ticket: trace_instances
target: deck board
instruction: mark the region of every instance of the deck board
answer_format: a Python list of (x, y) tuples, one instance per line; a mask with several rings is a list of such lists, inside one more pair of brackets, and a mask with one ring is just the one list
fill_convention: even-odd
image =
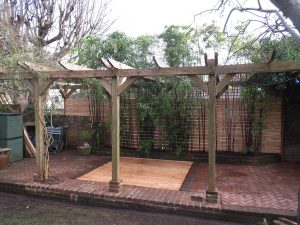
[[(124, 184), (130, 185), (159, 188), (175, 190), (179, 190), (188, 172), (192, 165), (192, 162), (184, 161), (165, 160), (153, 159), (134, 158), (128, 157), (121, 157), (120, 170), (120, 176)], [(103, 182), (109, 182), (111, 179), (111, 169), (112, 167), (111, 162), (109, 162), (85, 174), (77, 179), (83, 180), (87, 180)]]

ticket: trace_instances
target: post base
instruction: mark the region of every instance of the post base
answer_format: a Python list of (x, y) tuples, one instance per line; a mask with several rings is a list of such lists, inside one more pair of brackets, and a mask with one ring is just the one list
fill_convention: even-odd
[(192, 201), (197, 201), (205, 203), (216, 203), (221, 204), (222, 202), (221, 194), (220, 194), (216, 191), (210, 191), (206, 190), (205, 192), (198, 193), (190, 196)]
[(111, 180), (109, 183), (109, 190), (110, 192), (119, 193), (121, 189), (122, 185), (122, 183), (123, 183), (121, 179), (116, 181)]
[(208, 191), (207, 189), (205, 194), (206, 196), (206, 202), (211, 203), (218, 203), (219, 195), (216, 189), (216, 191)]

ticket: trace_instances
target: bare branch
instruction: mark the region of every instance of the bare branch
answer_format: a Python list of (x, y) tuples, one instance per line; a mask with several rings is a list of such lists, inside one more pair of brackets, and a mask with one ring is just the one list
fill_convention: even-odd
[(36, 0), (35, 1), (29, 0), (16, 1), (14, 0), (0, 0), (0, 6), (8, 8), (6, 13), (10, 20), (11, 24), (17, 27), (23, 37), (33, 45), (39, 48), (52, 48), (57, 46), (54, 55), (57, 57), (61, 57), (66, 54), (69, 50), (77, 44), (81, 38), (89, 34), (97, 34), (101, 35), (107, 31), (113, 22), (108, 19), (110, 0)]

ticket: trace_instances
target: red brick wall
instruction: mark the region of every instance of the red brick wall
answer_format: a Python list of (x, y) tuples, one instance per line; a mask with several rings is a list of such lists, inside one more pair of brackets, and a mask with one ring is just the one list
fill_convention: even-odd
[(84, 99), (80, 98), (76, 99), (68, 98), (69, 99), (65, 99), (64, 104), (64, 115), (81, 116), (89, 116), (89, 103), (88, 99)]
[(55, 124), (59, 124), (64, 127), (68, 127), (64, 129), (67, 143), (67, 147), (71, 149), (71, 148), (75, 148), (82, 145), (83, 144), (81, 139), (80, 138), (80, 134), (83, 130), (88, 129), (90, 129), (90, 121), (89, 117), (85, 116), (58, 115), (54, 115), (56, 116), (53, 116), (53, 121)]

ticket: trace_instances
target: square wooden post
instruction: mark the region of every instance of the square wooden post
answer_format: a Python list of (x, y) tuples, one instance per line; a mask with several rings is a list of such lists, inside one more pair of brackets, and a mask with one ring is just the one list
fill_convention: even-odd
[(111, 129), (112, 135), (112, 179), (109, 183), (109, 191), (114, 192), (119, 192), (122, 185), (122, 181), (120, 178), (120, 97), (118, 94), (118, 82), (119, 78), (116, 76), (112, 78), (111, 83), (111, 90), (112, 112), (112, 125), (111, 123), (112, 131)]
[(45, 98), (44, 94), (41, 94), (40, 85), (41, 87), (41, 85), (38, 80), (34, 80), (31, 82), (33, 90), (32, 93), (34, 95), (34, 99), (35, 121), (35, 131), (36, 153), (36, 160), (37, 172), (34, 178), (37, 180), (45, 180), (49, 179), (49, 172), (47, 167), (46, 156), (46, 148), (44, 143), (45, 141), (44, 137), (45, 133), (43, 121), (44, 117), (44, 112)]
[(215, 123), (216, 115), (216, 82), (215, 75), (209, 75), (208, 90), (209, 95), (208, 104), (208, 191), (211, 192), (216, 192), (216, 139), (216, 121)]

